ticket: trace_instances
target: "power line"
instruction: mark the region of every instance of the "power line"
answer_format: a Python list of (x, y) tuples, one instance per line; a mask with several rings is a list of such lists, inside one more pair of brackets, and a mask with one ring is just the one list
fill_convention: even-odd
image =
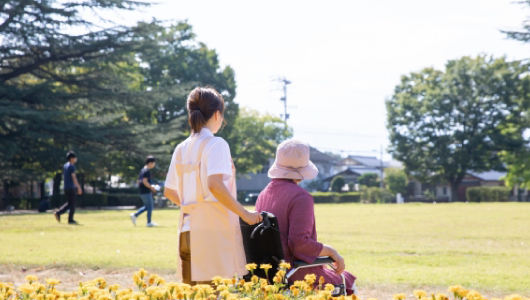
[(289, 118), (289, 114), (287, 112), (287, 85), (291, 84), (291, 81), (287, 80), (284, 76), (283, 78), (278, 78), (277, 81), (280, 81), (278, 82), (283, 83), (283, 90), (284, 96), (279, 100), (284, 101), (284, 119), (286, 123), (288, 118)]
[(379, 138), (387, 138), (387, 136), (378, 135), (366, 134), (347, 133), (329, 132), (308, 131), (300, 130), (296, 130), (295, 128), (294, 133), (300, 133), (312, 134), (323, 135), (341, 136), (356, 137), (360, 137)]

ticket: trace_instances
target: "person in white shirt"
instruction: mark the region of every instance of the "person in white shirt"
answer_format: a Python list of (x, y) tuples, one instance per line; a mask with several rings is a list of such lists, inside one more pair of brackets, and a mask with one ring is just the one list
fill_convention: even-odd
[(239, 223), (239, 217), (249, 224), (255, 224), (261, 221), (260, 213), (247, 211), (236, 199), (237, 192), (235, 184), (235, 168), (231, 158), (229, 145), (223, 138), (213, 136), (220, 130), (224, 120), (223, 115), (225, 107), (224, 100), (218, 92), (210, 88), (197, 87), (188, 95), (187, 104), (191, 136), (175, 148), (166, 179), (164, 195), (181, 208), (179, 228), (179, 255), (180, 259), (178, 276), (184, 283), (193, 284), (208, 282), (215, 276), (231, 277), (236, 274), (240, 276), (247, 274), (245, 267), (246, 262)]

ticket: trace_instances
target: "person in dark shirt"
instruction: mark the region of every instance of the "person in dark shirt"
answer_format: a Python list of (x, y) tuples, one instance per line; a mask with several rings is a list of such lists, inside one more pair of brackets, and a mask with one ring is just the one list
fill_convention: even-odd
[(151, 174), (150, 170), (154, 168), (156, 164), (155, 158), (152, 156), (148, 156), (145, 162), (145, 166), (141, 170), (138, 177), (138, 182), (140, 198), (141, 198), (144, 205), (135, 213), (130, 214), (130, 217), (134, 225), (136, 226), (136, 220), (139, 215), (146, 211), (147, 211), (147, 227), (153, 227), (158, 225), (152, 222), (151, 219), (153, 207), (153, 193), (156, 193), (156, 189), (151, 185)]
[(78, 224), (73, 218), (74, 216), (76, 203), (78, 194), (81, 195), (82, 191), (81, 187), (78, 182), (75, 172), (76, 171), (75, 164), (77, 161), (77, 155), (72, 151), (67, 152), (67, 162), (63, 165), (64, 186), (64, 190), (67, 201), (59, 210), (54, 213), (54, 215), (57, 221), (60, 222), (60, 216), (68, 210), (69, 212), (68, 224)]

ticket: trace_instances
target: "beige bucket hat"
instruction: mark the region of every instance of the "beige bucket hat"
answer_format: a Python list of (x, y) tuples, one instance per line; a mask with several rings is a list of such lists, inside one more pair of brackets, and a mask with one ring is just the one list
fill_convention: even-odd
[(278, 146), (275, 161), (268, 172), (268, 177), (273, 178), (298, 179), (307, 180), (314, 179), (318, 174), (318, 170), (314, 164), (310, 160), (310, 149), (308, 145), (298, 140), (292, 139), (283, 142)]

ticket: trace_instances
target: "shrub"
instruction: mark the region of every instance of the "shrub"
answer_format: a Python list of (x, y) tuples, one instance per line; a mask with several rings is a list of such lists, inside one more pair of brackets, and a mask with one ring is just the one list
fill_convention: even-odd
[(369, 187), (377, 187), (380, 185), (378, 181), (379, 177), (377, 173), (363, 173), (358, 179), (359, 184), (362, 185)]
[(466, 197), (469, 202), (505, 202), (509, 201), (509, 196), (511, 189), (508, 187), (471, 187), (466, 190)]
[[(143, 206), (142, 201), (138, 194), (112, 194), (102, 193), (100, 194), (85, 194), (78, 196), (77, 205), (79, 207), (90, 207), (113, 206), (133, 206), (139, 207)], [(50, 198), (50, 204), (52, 208), (56, 208), (60, 206), (67, 201), (65, 195), (57, 195)]]
[(345, 184), (345, 181), (343, 177), (341, 176), (335, 176), (331, 182), (331, 190), (335, 192), (341, 192)]
[(408, 182), (407, 176), (404, 170), (397, 168), (388, 168), (384, 170), (385, 174), (385, 179), (384, 179), (386, 186), (391, 194), (394, 195), (399, 194), (397, 193), (405, 194), (407, 190), (407, 186)]
[(363, 186), (361, 189), (361, 201), (364, 203), (389, 203), (393, 200), (392, 199), (390, 195), (387, 191), (383, 190), (382, 190), (378, 187), (369, 187)]
[(310, 194), (313, 196), (315, 204), (316, 203), (343, 203), (360, 202), (360, 193), (356, 192), (341, 193), (327, 192), (317, 192)]

